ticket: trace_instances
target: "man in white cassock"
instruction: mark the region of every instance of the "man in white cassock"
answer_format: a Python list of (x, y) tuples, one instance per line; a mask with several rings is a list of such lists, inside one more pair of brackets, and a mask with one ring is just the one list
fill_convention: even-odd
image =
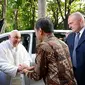
[(9, 38), (9, 39), (5, 41), (4, 40), (1, 44), (0, 42), (0, 85), (12, 85), (12, 79), (21, 73), (22, 73), (22, 70), (26, 67), (30, 66), (30, 60), (31, 62), (30, 57), (27, 52), (24, 46), (20, 43), (21, 39), (21, 35), (19, 31), (18, 30), (14, 30), (10, 33)]

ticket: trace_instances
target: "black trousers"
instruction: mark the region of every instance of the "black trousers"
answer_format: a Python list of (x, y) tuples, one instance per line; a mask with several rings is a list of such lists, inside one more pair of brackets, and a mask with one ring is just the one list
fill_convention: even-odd
[(83, 76), (80, 68), (77, 68), (73, 67), (74, 75), (77, 81), (78, 85), (85, 85), (85, 75), (84, 77), (85, 73), (84, 72)]

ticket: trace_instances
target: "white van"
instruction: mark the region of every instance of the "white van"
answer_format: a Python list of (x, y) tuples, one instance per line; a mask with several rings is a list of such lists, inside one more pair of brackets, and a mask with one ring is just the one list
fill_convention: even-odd
[[(23, 31), (20, 31), (21, 35), (21, 39), (22, 37), (21, 42), (23, 44), (30, 55), (31, 57), (31, 64), (32, 66), (35, 62), (36, 53), (35, 55), (36, 45), (36, 37), (34, 31), (35, 30), (27, 30)], [(21, 78), (22, 85), (44, 85), (44, 84), (43, 80), (37, 81), (32, 80), (26, 77), (24, 81), (22, 79), (24, 78)], [(60, 38), (64, 39), (65, 38), (65, 34), (71, 32), (70, 30), (54, 30), (55, 37), (56, 35), (59, 39)], [(8, 39), (9, 32), (7, 33), (0, 34), (0, 42), (1, 42)], [(24, 82), (24, 83), (23, 84), (23, 82)], [(17, 84), (16, 83), (16, 85), (17, 85)]]

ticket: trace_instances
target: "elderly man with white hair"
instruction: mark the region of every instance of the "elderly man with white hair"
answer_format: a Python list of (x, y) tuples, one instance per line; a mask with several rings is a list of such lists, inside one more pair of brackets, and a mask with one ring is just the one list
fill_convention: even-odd
[(22, 70), (26, 67), (30, 66), (30, 57), (27, 52), (24, 46), (20, 43), (21, 39), (21, 35), (19, 31), (18, 30), (14, 30), (10, 33), (9, 38), (9, 39), (5, 41), (4, 40), (1, 44), (0, 42), (0, 85), (10, 85), (11, 79), (12, 78), (16, 76), (17, 76), (18, 73), (22, 73)]
[(72, 14), (68, 17), (68, 22), (69, 28), (71, 28), (73, 32), (70, 34), (68, 36), (66, 41), (68, 45), (70, 52), (70, 54), (72, 61), (74, 72), (75, 78), (77, 79), (78, 85), (85, 85), (85, 22), (84, 17), (80, 12), (76, 12)]

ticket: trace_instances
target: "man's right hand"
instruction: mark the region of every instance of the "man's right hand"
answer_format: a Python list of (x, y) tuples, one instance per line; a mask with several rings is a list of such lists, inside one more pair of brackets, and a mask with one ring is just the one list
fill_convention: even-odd
[(19, 64), (17, 71), (17, 72), (21, 72), (22, 71), (24, 67), (20, 65)]

